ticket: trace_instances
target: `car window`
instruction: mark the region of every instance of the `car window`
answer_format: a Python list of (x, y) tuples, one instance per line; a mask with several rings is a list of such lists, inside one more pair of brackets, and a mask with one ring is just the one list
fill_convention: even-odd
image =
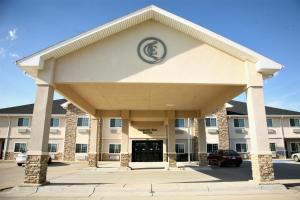
[(234, 151), (232, 150), (226, 150), (225, 152), (224, 150), (224, 155), (233, 156), (239, 155)]

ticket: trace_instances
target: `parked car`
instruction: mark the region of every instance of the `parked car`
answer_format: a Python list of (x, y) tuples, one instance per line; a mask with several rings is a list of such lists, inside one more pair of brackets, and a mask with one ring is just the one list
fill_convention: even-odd
[[(21, 152), (17, 155), (16, 160), (16, 162), (18, 166), (21, 166), (26, 163), (27, 155), (27, 153), (25, 152)], [(49, 155), (48, 163), (49, 165), (52, 161), (52, 159)]]
[(295, 153), (291, 155), (291, 157), (294, 161), (299, 162), (300, 162), (300, 153)]
[(242, 162), (242, 157), (236, 152), (233, 150), (219, 150), (209, 154), (207, 159), (208, 159), (209, 166), (210, 165), (217, 165), (221, 167), (221, 166), (228, 165), (234, 165), (239, 168), (243, 161)]

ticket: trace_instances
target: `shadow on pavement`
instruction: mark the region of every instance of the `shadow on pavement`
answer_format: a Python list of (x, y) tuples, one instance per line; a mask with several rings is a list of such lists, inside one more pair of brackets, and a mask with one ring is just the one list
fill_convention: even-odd
[[(211, 169), (203, 169), (196, 167), (189, 167), (194, 170), (213, 177), (218, 179), (219, 180), (203, 181), (198, 181), (201, 182), (224, 182), (243, 181), (247, 181), (252, 180), (252, 176), (251, 163), (250, 161), (244, 161), (241, 167), (229, 166), (221, 167), (215, 166), (211, 166)], [(275, 180), (290, 179), (300, 179), (300, 165), (296, 163), (290, 162), (282, 162), (280, 163), (273, 163), (274, 170)]]
[(49, 164), (48, 163), (48, 167), (53, 167), (66, 166), (71, 164), (60, 162), (53, 162)]

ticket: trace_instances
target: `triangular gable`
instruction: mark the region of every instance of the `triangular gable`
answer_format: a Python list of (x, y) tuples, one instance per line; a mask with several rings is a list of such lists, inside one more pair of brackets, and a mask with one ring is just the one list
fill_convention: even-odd
[(44, 61), (52, 57), (57, 58), (84, 47), (124, 30), (151, 19), (159, 22), (167, 26), (184, 33), (192, 37), (202, 41), (233, 56), (245, 61), (247, 60), (256, 63), (257, 71), (262, 73), (266, 76), (272, 75), (283, 67), (282, 65), (259, 54), (247, 48), (232, 41), (217, 34), (202, 27), (166, 11), (155, 6), (152, 5), (106, 24), (90, 30), (77, 36), (57, 44), (17, 61), (18, 65), (30, 74), (35, 69), (43, 69)]

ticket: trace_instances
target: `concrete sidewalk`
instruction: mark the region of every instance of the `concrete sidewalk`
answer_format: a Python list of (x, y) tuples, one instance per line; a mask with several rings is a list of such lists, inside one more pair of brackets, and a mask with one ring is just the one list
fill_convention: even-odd
[(285, 193), (291, 193), (282, 185), (277, 184), (273, 185), (259, 185), (247, 182), (231, 183), (183, 183), (153, 184), (93, 184), (95, 185), (87, 184), (88, 185), (82, 184), (72, 185), (55, 183), (44, 186), (36, 187), (17, 187), (0, 192), (0, 197), (86, 197), (84, 198), (93, 197), (98, 197), (121, 196), (119, 197), (130, 196), (179, 196), (208, 196), (212, 195), (216, 196), (223, 195), (232, 195), (236, 194), (240, 195), (263, 194), (272, 194), (276, 193), (280, 194)]

